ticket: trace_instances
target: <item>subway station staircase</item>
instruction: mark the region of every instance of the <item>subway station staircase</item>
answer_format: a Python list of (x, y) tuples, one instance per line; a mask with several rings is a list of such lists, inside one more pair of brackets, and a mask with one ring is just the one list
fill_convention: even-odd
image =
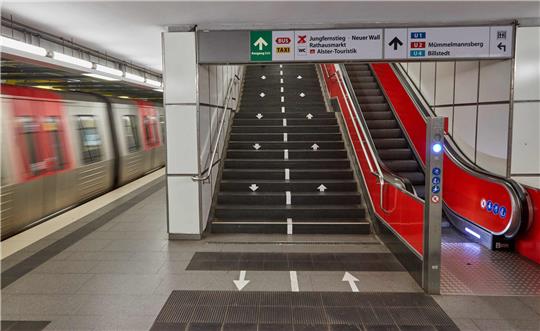
[(276, 233), (370, 233), (370, 227), (358, 188), (335, 113), (327, 112), (317, 73), (314, 65), (260, 65), (262, 66), (247, 66), (239, 111), (234, 118), (224, 162), (219, 190), (215, 203), (211, 227), (211, 232)]
[(402, 177), (408, 179), (414, 188), (417, 194), (420, 198), (424, 199), (425, 195), (425, 181), (424, 172), (391, 109), (381, 89), (368, 64), (350, 64), (345, 66), (351, 83), (355, 92), (357, 99), (381, 161), (388, 169)]

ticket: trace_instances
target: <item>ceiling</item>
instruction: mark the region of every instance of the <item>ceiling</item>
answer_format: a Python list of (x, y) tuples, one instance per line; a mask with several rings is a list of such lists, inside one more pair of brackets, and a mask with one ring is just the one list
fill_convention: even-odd
[(14, 20), (57, 35), (74, 40), (89, 47), (155, 70), (161, 71), (161, 33), (169, 25), (196, 25), (200, 28), (212, 29), (223, 28), (284, 28), (347, 25), (351, 26), (369, 23), (426, 23), (477, 22), (540, 17), (540, 2), (534, 1), (525, 2), (509, 1), (436, 1), (426, 2), (404, 1), (386, 2), (380, 1), (344, 2), (279, 1), (275, 2), (236, 2), (170, 1), (166, 2), (150, 1), (69, 1), (59, 2), (12, 0), (2, 2), (2, 17), (12, 15)]
[(74, 91), (99, 94), (105, 96), (128, 98), (144, 99), (158, 103), (162, 102), (163, 93), (146, 88), (146, 89), (128, 83), (124, 81), (105, 81), (84, 76), (79, 73), (47, 67), (12, 59), (2, 56), (0, 63), (0, 67), (2, 72), (2, 82), (11, 85), (27, 86), (66, 91)]

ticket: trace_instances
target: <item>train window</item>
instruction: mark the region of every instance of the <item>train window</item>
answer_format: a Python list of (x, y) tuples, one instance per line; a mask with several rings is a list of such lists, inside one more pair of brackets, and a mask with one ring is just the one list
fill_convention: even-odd
[(136, 117), (132, 115), (124, 115), (123, 118), (123, 123), (127, 145), (128, 151), (133, 152), (139, 150), (140, 146), (138, 133), (137, 128), (137, 124)]
[(95, 116), (83, 115), (78, 117), (78, 125), (81, 142), (82, 156), (82, 160), (84, 164), (88, 164), (100, 161), (102, 159), (101, 150), (101, 139), (97, 128), (97, 124)]
[(158, 126), (156, 118), (152, 116), (144, 116), (144, 123), (145, 139), (146, 145), (151, 146), (155, 146), (159, 144), (158, 130)]
[(17, 117), (18, 125), (20, 129), (20, 133), (23, 137), (23, 141), (24, 147), (27, 154), (27, 161), (29, 166), (29, 170), (32, 176), (36, 176), (42, 174), (46, 169), (46, 165), (41, 158), (40, 153), (37, 147), (37, 143), (39, 128), (39, 124), (31, 117), (29, 116)]
[(44, 131), (48, 133), (50, 140), (52, 144), (52, 160), (51, 160), (54, 164), (54, 170), (60, 170), (65, 168), (66, 162), (63, 150), (63, 144), (61, 139), (60, 122), (58, 117), (48, 117), (44, 119), (43, 127)]

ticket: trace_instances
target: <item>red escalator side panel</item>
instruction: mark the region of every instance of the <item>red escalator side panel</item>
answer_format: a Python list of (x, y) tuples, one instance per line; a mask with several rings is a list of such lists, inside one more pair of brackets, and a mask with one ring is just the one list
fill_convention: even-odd
[(524, 234), (519, 236), (516, 241), (516, 249), (518, 253), (540, 264), (540, 190), (530, 187), (526, 187), (531, 199), (534, 210), (533, 209), (534, 217), (533, 222), (530, 229)]

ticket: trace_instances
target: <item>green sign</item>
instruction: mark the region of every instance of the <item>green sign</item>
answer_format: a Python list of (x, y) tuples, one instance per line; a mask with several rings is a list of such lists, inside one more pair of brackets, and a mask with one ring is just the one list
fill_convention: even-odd
[(272, 61), (272, 31), (250, 31), (250, 61)]

